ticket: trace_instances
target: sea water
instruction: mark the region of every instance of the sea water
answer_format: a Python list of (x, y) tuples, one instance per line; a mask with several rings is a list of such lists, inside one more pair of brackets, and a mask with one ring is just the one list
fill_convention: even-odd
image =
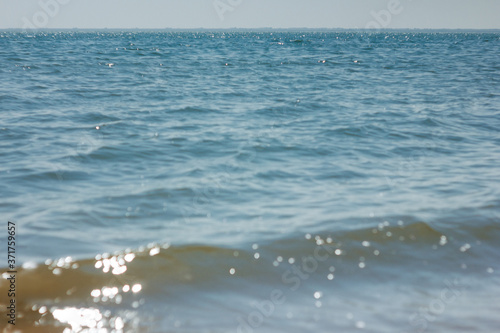
[[(413, 332), (495, 332), (500, 324), (500, 93), (500, 34), (496, 32), (282, 32), (276, 31), (242, 32), (89, 31), (35, 32), (2, 31), (0, 35), (0, 209), (5, 228), (1, 247), (5, 247), (7, 221), (16, 222), (18, 273), (17, 328), (25, 332)], [(9, 281), (1, 279), (2, 294)], [(1, 312), (7, 301), (3, 294)], [(0, 265), (7, 270), (6, 259)]]

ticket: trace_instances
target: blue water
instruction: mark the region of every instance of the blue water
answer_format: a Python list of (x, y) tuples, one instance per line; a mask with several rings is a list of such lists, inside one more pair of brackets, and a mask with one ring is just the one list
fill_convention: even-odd
[[(21, 329), (30, 333), (36, 322), (50, 331), (78, 332), (99, 327), (120, 332), (332, 332), (494, 332), (499, 325), (500, 267), (500, 33), (496, 32), (316, 32), (48, 32), (28, 33), (0, 31), (0, 214), (5, 222), (15, 221), (18, 228), (18, 260), (25, 265), (19, 276), (24, 285)], [(103, 256), (122, 263), (105, 273)], [(77, 324), (71, 313), (84, 310), (89, 320)], [(137, 293), (123, 291), (124, 285), (141, 285)], [(135, 255), (134, 261), (123, 261), (127, 253)], [(104, 291), (117, 286), (119, 294)], [(112, 270), (116, 267), (128, 267), (126, 272)]]

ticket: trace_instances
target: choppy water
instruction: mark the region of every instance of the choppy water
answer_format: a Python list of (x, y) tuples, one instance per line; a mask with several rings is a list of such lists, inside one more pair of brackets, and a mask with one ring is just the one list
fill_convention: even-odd
[(74, 32), (29, 34), (7, 31), (0, 34), (0, 212), (5, 224), (10, 220), (18, 224), (18, 258), (24, 265), (18, 275), (18, 328), (25, 332), (197, 332), (492, 332), (499, 329), (500, 265), (500, 33), (360, 33), (260, 33)]

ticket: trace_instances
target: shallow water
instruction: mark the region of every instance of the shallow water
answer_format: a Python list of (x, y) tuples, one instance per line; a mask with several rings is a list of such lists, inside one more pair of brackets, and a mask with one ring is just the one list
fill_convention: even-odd
[(499, 321), (500, 263), (500, 132), (500, 33), (331, 32), (327, 33), (263, 33), (73, 32), (28, 34), (9, 31), (0, 34), (0, 211), (4, 219), (17, 222), (18, 259), (23, 266), (18, 275), (18, 328), (25, 332), (106, 332), (265, 332), (286, 331), (449, 332), (496, 331)]

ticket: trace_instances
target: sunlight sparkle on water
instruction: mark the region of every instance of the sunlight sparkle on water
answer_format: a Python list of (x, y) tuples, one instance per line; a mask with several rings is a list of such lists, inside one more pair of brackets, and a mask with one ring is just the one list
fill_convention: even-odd
[(98, 309), (88, 308), (79, 308), (72, 307), (68, 308), (60, 309), (55, 309), (52, 313), (53, 317), (60, 322), (64, 324), (70, 324), (72, 332), (79, 332), (85, 329), (93, 329), (97, 328), (98, 323), (103, 319), (103, 315), (101, 313)]
[(151, 249), (149, 253), (150, 256), (154, 256), (160, 253), (160, 248), (156, 247), (155, 247)]
[(133, 293), (137, 293), (141, 291), (142, 289), (142, 285), (140, 284), (137, 284), (133, 285), (131, 290), (132, 290)]

